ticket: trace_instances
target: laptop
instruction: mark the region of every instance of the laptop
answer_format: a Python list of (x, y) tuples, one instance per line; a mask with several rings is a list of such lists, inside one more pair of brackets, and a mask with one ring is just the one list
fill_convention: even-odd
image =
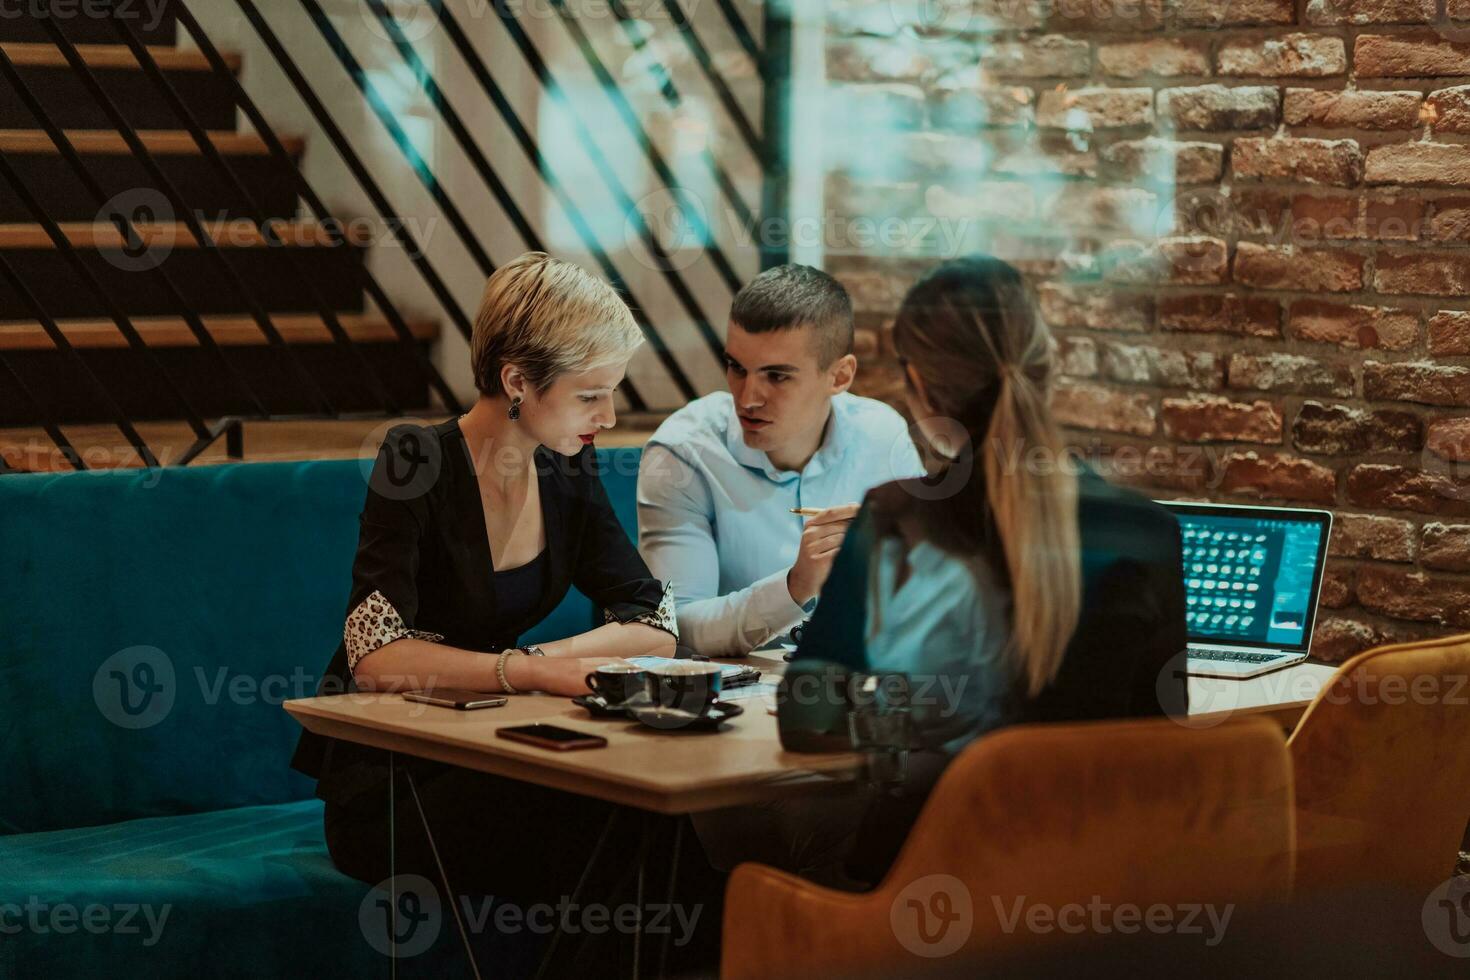
[(1160, 501), (1180, 521), (1188, 630), (1187, 673), (1196, 675), (1231, 678), (1251, 677), (1300, 662), (1307, 657), (1313, 631), (1332, 522), (1332, 513), (1322, 510)]

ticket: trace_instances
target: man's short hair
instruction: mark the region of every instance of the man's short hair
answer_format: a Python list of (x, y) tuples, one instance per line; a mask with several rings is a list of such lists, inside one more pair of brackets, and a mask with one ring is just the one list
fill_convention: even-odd
[(815, 330), (819, 366), (825, 369), (838, 359), (852, 352), (854, 340), (854, 324), (851, 300), (845, 288), (833, 277), (810, 266), (787, 264), (765, 270), (745, 285), (734, 298), (730, 314), (730, 320), (749, 333), (763, 333), (811, 325)]

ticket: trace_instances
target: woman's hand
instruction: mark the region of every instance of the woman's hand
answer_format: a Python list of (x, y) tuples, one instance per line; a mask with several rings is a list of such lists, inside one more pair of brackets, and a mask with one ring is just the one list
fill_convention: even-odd
[(600, 666), (612, 663), (626, 663), (625, 659), (612, 657), (568, 658), (536, 657), (510, 654), (511, 658), (506, 665), (506, 677), (518, 691), (540, 691), (550, 694), (571, 697), (589, 693), (585, 678)]

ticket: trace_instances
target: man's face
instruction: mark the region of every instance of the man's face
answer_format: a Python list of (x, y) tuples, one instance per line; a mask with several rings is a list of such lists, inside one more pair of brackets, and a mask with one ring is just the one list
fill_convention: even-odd
[(840, 358), (826, 369), (820, 368), (815, 328), (808, 326), (751, 334), (732, 321), (728, 326), (725, 350), (727, 378), (746, 446), (778, 456), (784, 448), (812, 442), (827, 421), (831, 397), (850, 385), (852, 372), (845, 363), (853, 357)]

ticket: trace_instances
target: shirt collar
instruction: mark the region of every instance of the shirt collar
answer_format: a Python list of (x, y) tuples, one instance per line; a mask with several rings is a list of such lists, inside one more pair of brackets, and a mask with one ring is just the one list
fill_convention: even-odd
[(802, 471), (780, 470), (774, 466), (765, 452), (748, 446), (745, 442), (733, 400), (731, 401), (726, 436), (727, 448), (733, 458), (741, 465), (761, 471), (773, 482), (784, 483), (802, 477), (809, 478), (819, 476), (841, 456), (842, 442), (846, 432), (838, 400), (833, 398), (831, 405), (822, 443)]

